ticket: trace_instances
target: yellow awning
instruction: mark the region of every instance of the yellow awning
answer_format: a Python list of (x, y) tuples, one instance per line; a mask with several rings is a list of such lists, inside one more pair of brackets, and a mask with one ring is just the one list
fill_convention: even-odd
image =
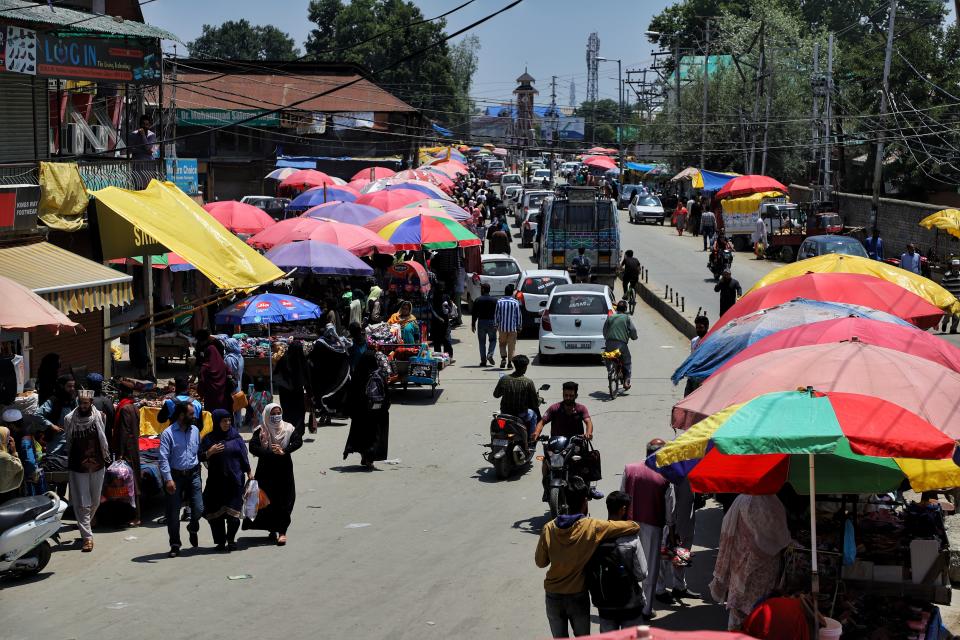
[(121, 306), (133, 301), (132, 277), (46, 242), (38, 242), (30, 244), (0, 248), (0, 274), (13, 280), (32, 290), (64, 313), (80, 313), (109, 306)]
[[(242, 289), (251, 288), (283, 277), (281, 270), (234, 235), (172, 183), (152, 180), (143, 191), (134, 191), (111, 187), (89, 193), (98, 200), (98, 218), (102, 239), (115, 231), (131, 235), (125, 240), (152, 241), (177, 254), (194, 266), (221, 289)], [(125, 220), (127, 224), (117, 220), (117, 216)]]

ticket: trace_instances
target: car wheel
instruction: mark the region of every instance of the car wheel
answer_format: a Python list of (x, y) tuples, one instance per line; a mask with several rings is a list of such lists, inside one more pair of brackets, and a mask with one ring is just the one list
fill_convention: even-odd
[(663, 226), (665, 225), (665, 218), (661, 218), (660, 221), (660, 225)]
[(552, 356), (545, 354), (541, 351), (538, 351), (539, 364), (544, 365), (550, 364), (552, 361)]

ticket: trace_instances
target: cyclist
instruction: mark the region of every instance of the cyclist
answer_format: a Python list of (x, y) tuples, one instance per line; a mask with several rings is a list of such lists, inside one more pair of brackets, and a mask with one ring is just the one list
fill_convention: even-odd
[(605, 341), (605, 352), (620, 349), (624, 380), (624, 389), (628, 391), (631, 387), (631, 356), (628, 344), (630, 340), (638, 340), (638, 334), (632, 319), (627, 312), (627, 304), (625, 300), (620, 300), (616, 306), (616, 314), (607, 317), (603, 329), (603, 334)]
[(634, 253), (632, 249), (626, 251), (620, 266), (623, 288), (623, 295), (624, 299), (630, 299), (630, 291), (631, 284), (635, 293), (637, 291), (640, 272), (640, 264), (638, 259), (634, 257)]

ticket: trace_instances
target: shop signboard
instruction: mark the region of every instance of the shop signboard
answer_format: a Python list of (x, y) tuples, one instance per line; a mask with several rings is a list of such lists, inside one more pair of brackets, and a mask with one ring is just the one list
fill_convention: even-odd
[(40, 195), (40, 185), (20, 184), (14, 185), (0, 185), (0, 229), (5, 230), (14, 229), (18, 230), (25, 229), (34, 229), (36, 225)]
[(121, 216), (117, 214), (101, 202), (97, 200), (96, 207), (96, 225), (100, 241), (103, 260), (134, 257), (146, 255), (157, 255), (167, 253), (167, 248), (150, 235)]
[(562, 116), (559, 118), (558, 135), (559, 140), (584, 140), (585, 118), (579, 117), (566, 117)]
[(177, 124), (187, 126), (216, 126), (229, 125), (243, 121), (246, 125), (268, 127), (280, 127), (280, 116), (277, 112), (269, 113), (259, 116), (252, 120), (246, 119), (265, 112), (263, 110), (249, 109), (193, 108), (189, 109), (176, 109)]
[(161, 78), (159, 41), (152, 39), (124, 37), (99, 37), (83, 35), (65, 35), (0, 23), (0, 71), (4, 71), (44, 77), (82, 80), (124, 82), (139, 84), (160, 84)]
[(188, 195), (196, 195), (198, 192), (198, 163), (197, 159), (185, 158), (165, 158), (167, 180), (173, 183)]

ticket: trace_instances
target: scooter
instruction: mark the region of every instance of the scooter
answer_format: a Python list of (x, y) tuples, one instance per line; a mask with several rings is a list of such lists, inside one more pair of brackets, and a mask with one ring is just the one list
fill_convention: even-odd
[[(572, 480), (579, 476), (572, 470), (582, 468), (581, 462), (592, 448), (589, 442), (584, 436), (576, 435), (569, 438), (563, 436), (553, 437), (541, 435), (539, 440), (546, 443), (544, 455), (547, 462), (548, 472), (547, 484), (548, 492), (547, 496), (550, 509), (551, 517), (568, 514), (570, 507), (567, 496), (567, 490)], [(585, 481), (588, 479), (580, 477), (579, 480)]]
[(733, 252), (728, 249), (722, 249), (709, 265), (708, 265), (714, 277), (714, 281), (718, 281), (723, 272), (731, 268), (733, 260)]
[[(530, 443), (528, 425), (525, 420), (513, 415), (502, 413), (494, 413), (490, 425), (491, 443), (483, 445), (491, 450), (483, 453), (484, 458), (493, 465), (497, 478), (502, 480), (510, 477), (515, 469), (523, 468), (534, 456), (536, 443)], [(538, 390), (543, 391), (550, 389), (550, 384), (544, 384)], [(540, 403), (545, 402), (540, 398)]]
[(62, 516), (67, 507), (67, 502), (63, 501), (53, 492), (48, 492), (42, 495), (18, 498), (0, 504), (0, 575), (11, 575), (17, 577), (35, 575), (45, 568), (51, 558), (51, 546), (47, 539), (53, 538), (58, 543)]

